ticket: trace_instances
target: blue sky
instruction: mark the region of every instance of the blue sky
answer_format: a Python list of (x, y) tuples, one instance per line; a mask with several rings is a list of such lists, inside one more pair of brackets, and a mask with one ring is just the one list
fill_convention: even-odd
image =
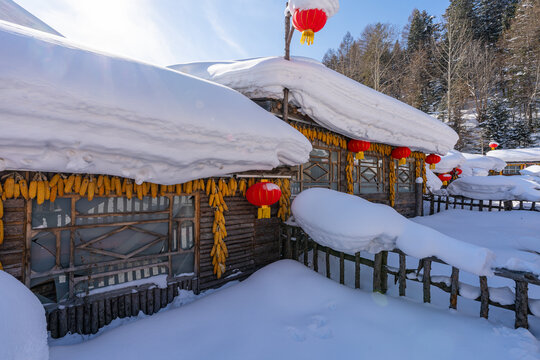
[[(14, 0), (19, 4), (67, 37), (98, 49), (127, 56), (161, 65), (194, 61), (235, 59), (283, 54), (283, 23), (285, 0), (90, 0)], [(401, 31), (413, 9), (427, 10), (432, 15), (440, 17), (450, 2), (447, 0), (341, 0), (339, 13), (329, 20), (325, 28), (315, 36), (315, 44), (309, 47), (300, 45), (298, 32), (293, 40), (292, 55), (305, 56), (320, 60), (328, 49), (337, 47), (348, 30), (357, 38), (367, 24), (379, 22), (394, 24)]]

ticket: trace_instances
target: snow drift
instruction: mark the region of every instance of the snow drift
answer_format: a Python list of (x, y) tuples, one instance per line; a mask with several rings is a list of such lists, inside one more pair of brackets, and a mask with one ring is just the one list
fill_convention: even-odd
[(280, 57), (269, 57), (248, 60), (208, 63), (193, 63), (170, 66), (173, 69), (219, 83), (237, 90), (252, 99), (261, 98), (283, 99), (283, 88), (290, 89), (290, 102), (323, 127), (354, 139), (366, 140), (398, 146), (407, 146), (414, 150), (439, 153), (445, 153), (452, 149), (458, 139), (457, 134), (449, 127), (438, 120), (410, 106), (361, 84), (338, 73), (311, 59), (295, 58), (291, 61), (287, 61)]
[(367, 251), (371, 253), (377, 253), (383, 250), (399, 249), (411, 256), (418, 258), (434, 256), (457, 268), (479, 275), (492, 275), (491, 266), (495, 256), (490, 250), (463, 242), (450, 237), (428, 227), (418, 224), (407, 219), (388, 206), (380, 204), (375, 204), (356, 196), (321, 188), (313, 188), (302, 192), (293, 200), (292, 211), (296, 222), (316, 242), (329, 247), (335, 250), (353, 254), (360, 251)]
[(0, 332), (0, 359), (7, 360), (47, 360), (49, 357), (49, 351), (47, 341), (47, 328), (44, 308), (36, 296), (19, 281), (4, 271), (0, 271), (0, 317), (1, 321)]
[(531, 176), (540, 177), (540, 165), (533, 165), (519, 171), (523, 175), (527, 175)]
[(0, 169), (84, 173), (99, 173), (133, 178), (138, 182), (147, 181), (165, 184), (181, 183), (189, 180), (250, 170), (269, 170), (281, 164), (294, 165), (307, 162), (311, 148), (309, 141), (294, 129), (262, 109), (244, 96), (231, 89), (170, 70), (85, 49), (62, 38), (24, 28), (4, 22), (0, 22), (0, 128)]
[(529, 176), (488, 176), (484, 177), (466, 176), (458, 179), (454, 181), (448, 186), (447, 190), (450, 195), (457, 195), (464, 196), (469, 198), (485, 200), (513, 200), (536, 201), (540, 201), (540, 184), (536, 178)]

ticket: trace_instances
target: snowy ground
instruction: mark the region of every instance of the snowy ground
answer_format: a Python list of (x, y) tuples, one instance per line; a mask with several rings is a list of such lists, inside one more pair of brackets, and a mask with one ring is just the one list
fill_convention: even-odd
[(217, 356), (221, 359), (339, 359), (348, 358), (405, 359), (538, 359), (540, 355), (540, 342), (526, 330), (516, 330), (472, 316), (388, 296), (350, 289), (313, 272), (297, 262), (283, 261), (268, 266), (241, 283), (210, 295), (177, 309), (167, 311), (106, 331), (101, 331), (101, 335), (83, 343), (69, 346), (51, 346), (50, 360), (115, 359), (183, 358), (193, 359), (209, 359)]

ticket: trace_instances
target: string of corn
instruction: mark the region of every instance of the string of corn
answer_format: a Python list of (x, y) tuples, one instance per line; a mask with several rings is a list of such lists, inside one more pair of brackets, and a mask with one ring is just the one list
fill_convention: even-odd
[(282, 195), (279, 200), (279, 208), (277, 216), (283, 221), (286, 221), (290, 217), (291, 213), (291, 203), (290, 199), (291, 195), (290, 184), (290, 179), (279, 179), (273, 182), (278, 186), (279, 186), (282, 192)]
[(347, 179), (347, 193), (349, 194), (353, 194), (354, 192), (354, 181), (353, 177), (354, 159), (355, 157), (353, 153), (349, 152), (347, 154), (346, 179)]
[(395, 190), (396, 178), (396, 171), (394, 161), (390, 161), (389, 164), (389, 194), (390, 206), (393, 207), (395, 206), (395, 196), (396, 188)]
[(217, 185), (214, 179), (208, 179), (206, 186), (206, 193), (209, 199), (209, 206), (214, 209), (214, 220), (212, 229), (214, 242), (210, 256), (212, 257), (213, 272), (219, 280), (226, 270), (226, 259), (228, 256), (228, 250), (224, 240), (227, 236), (224, 213), (228, 208), (224, 200), (224, 196), (231, 196), (236, 192), (237, 184), (235, 179), (232, 177), (228, 184), (224, 179), (219, 179)]
[(290, 122), (290, 125), (303, 134), (307, 138), (311, 141), (318, 140), (330, 146), (339, 147), (343, 149), (347, 149), (347, 141), (345, 137), (336, 134), (326, 130), (309, 126), (303, 126), (298, 124), (294, 122)]

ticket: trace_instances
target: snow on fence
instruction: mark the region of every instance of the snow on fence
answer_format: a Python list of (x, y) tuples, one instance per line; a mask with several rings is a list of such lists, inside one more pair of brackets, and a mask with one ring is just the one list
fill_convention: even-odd
[(424, 201), (429, 202), (429, 216), (442, 211), (440, 210), (459, 209), (464, 209), (482, 211), (504, 211), (519, 210), (540, 211), (540, 202), (524, 201), (510, 201), (482, 200), (469, 198), (461, 196), (453, 196), (435, 195), (431, 194), (429, 195), (424, 195)]
[[(285, 224), (281, 228), (280, 252), (283, 258), (297, 260), (310, 268), (310, 261), (314, 271), (319, 272), (319, 256), (325, 256), (325, 274), (327, 278), (331, 278), (331, 255), (339, 259), (339, 280), (340, 284), (345, 284), (345, 261), (353, 262), (355, 271), (355, 288), (360, 288), (361, 265), (373, 268), (373, 291), (385, 294), (388, 289), (388, 276), (393, 275), (396, 283), (399, 283), (399, 296), (406, 296), (406, 280), (423, 283), (423, 302), (431, 303), (431, 286), (434, 286), (450, 294), (449, 299), (449, 307), (457, 310), (458, 298), (460, 292), (459, 269), (453, 266), (450, 278), (439, 276), (431, 278), (431, 266), (433, 262), (449, 265), (443, 261), (435, 257), (424, 258), (419, 260), (419, 265), (417, 269), (406, 269), (406, 254), (398, 249), (387, 251), (382, 251), (374, 255), (373, 260), (362, 257), (360, 251), (353, 255), (347, 254), (316, 243), (301, 228)], [(515, 300), (513, 304), (502, 304), (496, 301), (496, 295), (492, 294), (491, 298), (486, 276), (479, 276), (480, 295), (473, 299), (481, 303), (480, 310), (480, 316), (487, 319), (489, 312), (489, 305), (510, 310), (515, 312), (515, 328), (528, 328), (528, 314), (534, 315), (529, 307), (528, 288), (529, 284), (540, 285), (540, 279), (534, 274), (500, 268), (496, 268), (493, 275), (513, 280), (516, 284), (515, 293)], [(399, 255), (399, 269), (387, 265), (389, 251), (395, 253)], [(312, 252), (312, 258), (310, 259), (310, 252)]]

